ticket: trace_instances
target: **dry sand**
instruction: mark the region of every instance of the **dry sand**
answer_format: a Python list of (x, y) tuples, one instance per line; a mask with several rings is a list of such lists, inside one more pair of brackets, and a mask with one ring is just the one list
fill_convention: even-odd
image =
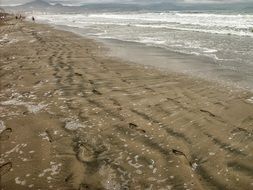
[(68, 32), (55, 30), (45, 25), (13, 21), (8, 24), (0, 27), (0, 63), (1, 85), (0, 100), (1, 186), (1, 190), (38, 189), (71, 189), (88, 190), (105, 189), (111, 190), (132, 189), (137, 190), (148, 189), (160, 190), (171, 189), (253, 189), (253, 93), (246, 92), (174, 73), (164, 73), (125, 62), (119, 59), (106, 57), (100, 44)]

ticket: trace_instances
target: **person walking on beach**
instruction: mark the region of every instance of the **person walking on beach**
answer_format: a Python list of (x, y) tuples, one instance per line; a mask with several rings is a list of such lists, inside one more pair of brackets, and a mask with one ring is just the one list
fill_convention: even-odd
[(35, 22), (35, 18), (33, 17), (32, 16), (32, 21)]

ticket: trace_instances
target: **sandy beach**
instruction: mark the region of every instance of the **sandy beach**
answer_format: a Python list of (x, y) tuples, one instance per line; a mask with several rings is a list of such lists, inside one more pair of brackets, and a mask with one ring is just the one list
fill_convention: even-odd
[(105, 189), (112, 190), (134, 190), (197, 189), (248, 190), (253, 188), (253, 93), (190, 77), (182, 74), (170, 72), (164, 73), (155, 69), (106, 56), (106, 47), (99, 43), (72, 33), (58, 30), (46, 25), (11, 20), (6, 24), (0, 26), (0, 132), (1, 154), (0, 162), (1, 190), (54, 189), (62, 190), (66, 189), (91, 190)]

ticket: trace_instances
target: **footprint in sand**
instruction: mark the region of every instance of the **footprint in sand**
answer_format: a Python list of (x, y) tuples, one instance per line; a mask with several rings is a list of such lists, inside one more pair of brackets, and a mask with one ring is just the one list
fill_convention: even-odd
[(75, 75), (80, 76), (80, 77), (83, 76), (83, 75), (79, 73), (75, 73)]
[(232, 133), (236, 133), (243, 132), (247, 133), (249, 132), (245, 129), (240, 127), (237, 127), (230, 132)]
[(77, 156), (78, 160), (84, 162), (91, 162), (95, 160), (95, 153), (93, 149), (88, 145), (80, 145), (78, 149)]
[(172, 149), (172, 152), (176, 155), (181, 155), (185, 157), (187, 156), (181, 151), (174, 149)]
[(12, 129), (11, 128), (7, 128), (3, 130), (0, 134), (0, 141), (4, 141), (9, 139), (10, 134), (12, 133)]
[(72, 180), (73, 178), (73, 173), (71, 173), (63, 180), (66, 182), (68, 182)]
[(95, 89), (92, 90), (93, 94), (100, 95), (101, 95), (103, 94)]
[(92, 85), (94, 85), (94, 81), (93, 80), (89, 80), (89, 83)]
[(129, 123), (129, 128), (137, 131), (142, 133), (146, 133), (147, 132), (143, 129), (139, 129), (139, 126), (133, 123)]
[(174, 149), (172, 149), (172, 153), (177, 156), (181, 156), (184, 157), (189, 164), (192, 165), (190, 161), (188, 159), (186, 155), (186, 154), (181, 151)]
[(45, 130), (45, 132), (48, 138), (48, 141), (51, 143), (54, 141), (50, 131), (49, 130)]
[(89, 185), (83, 183), (82, 182), (79, 186), (78, 190), (90, 190)]
[(131, 84), (131, 82), (129, 82), (125, 79), (121, 79), (122, 81), (123, 82), (129, 84)]
[(138, 128), (138, 126), (137, 125), (133, 123), (129, 123), (129, 128), (134, 129)]
[(237, 127), (235, 128), (230, 132), (234, 135), (239, 134), (246, 136), (244, 137), (248, 137), (252, 138), (253, 136), (253, 130), (252, 132), (247, 130), (248, 129), (240, 128), (242, 127)]
[(3, 164), (0, 166), (0, 178), (2, 176), (11, 170), (12, 166), (12, 162), (8, 162)]
[(188, 158), (185, 153), (184, 153), (181, 151), (174, 149), (172, 149), (172, 153), (177, 156), (183, 156), (184, 157), (186, 161), (190, 166), (193, 170), (197, 170), (196, 169), (198, 165), (197, 163), (192, 163)]

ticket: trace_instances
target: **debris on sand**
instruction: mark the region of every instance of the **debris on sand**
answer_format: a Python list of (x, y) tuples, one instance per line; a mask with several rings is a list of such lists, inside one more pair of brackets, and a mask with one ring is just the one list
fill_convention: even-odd
[(66, 122), (65, 127), (66, 129), (71, 130), (73, 131), (78, 129), (81, 128), (85, 128), (86, 126), (82, 124), (77, 121), (72, 121), (74, 120)]
[(3, 121), (0, 120), (0, 135), (6, 128), (6, 127)]

